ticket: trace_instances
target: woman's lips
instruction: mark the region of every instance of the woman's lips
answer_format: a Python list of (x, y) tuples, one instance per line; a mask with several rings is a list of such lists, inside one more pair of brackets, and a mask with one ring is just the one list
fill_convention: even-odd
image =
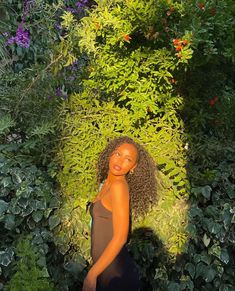
[(114, 165), (113, 168), (118, 171), (122, 170), (121, 169), (121, 167), (117, 165)]

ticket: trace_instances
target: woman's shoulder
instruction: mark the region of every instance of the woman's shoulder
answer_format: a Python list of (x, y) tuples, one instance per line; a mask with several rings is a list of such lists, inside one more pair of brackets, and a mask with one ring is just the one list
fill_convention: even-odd
[(115, 197), (120, 196), (125, 196), (129, 194), (129, 191), (127, 182), (123, 180), (118, 180), (113, 182), (110, 188), (110, 192), (111, 196), (115, 195)]

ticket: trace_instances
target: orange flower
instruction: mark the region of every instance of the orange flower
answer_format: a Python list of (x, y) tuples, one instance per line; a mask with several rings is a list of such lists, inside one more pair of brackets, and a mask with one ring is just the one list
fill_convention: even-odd
[(182, 45), (180, 44), (176, 47), (176, 51), (181, 51), (182, 49)]
[(174, 46), (179, 45), (181, 42), (181, 40), (179, 39), (173, 39), (173, 42)]
[(124, 37), (124, 41), (129, 42), (132, 38), (127, 34), (125, 35), (124, 35), (123, 39)]
[(97, 22), (95, 23), (95, 27), (97, 30), (100, 29), (101, 25)]
[(188, 41), (186, 40), (184, 40), (182, 41), (183, 45), (187, 45), (188, 43)]

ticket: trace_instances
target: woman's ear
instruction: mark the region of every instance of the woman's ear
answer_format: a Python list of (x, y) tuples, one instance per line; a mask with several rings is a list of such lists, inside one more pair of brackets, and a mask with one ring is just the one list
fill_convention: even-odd
[(137, 163), (130, 169), (130, 170), (132, 173), (137, 166)]

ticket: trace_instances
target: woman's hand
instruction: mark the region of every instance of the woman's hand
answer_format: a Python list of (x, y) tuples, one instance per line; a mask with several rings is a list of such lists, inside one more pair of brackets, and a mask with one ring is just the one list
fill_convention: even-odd
[(96, 291), (96, 287), (97, 277), (95, 276), (90, 272), (88, 272), (87, 276), (85, 278), (83, 283), (83, 287), (82, 291)]

